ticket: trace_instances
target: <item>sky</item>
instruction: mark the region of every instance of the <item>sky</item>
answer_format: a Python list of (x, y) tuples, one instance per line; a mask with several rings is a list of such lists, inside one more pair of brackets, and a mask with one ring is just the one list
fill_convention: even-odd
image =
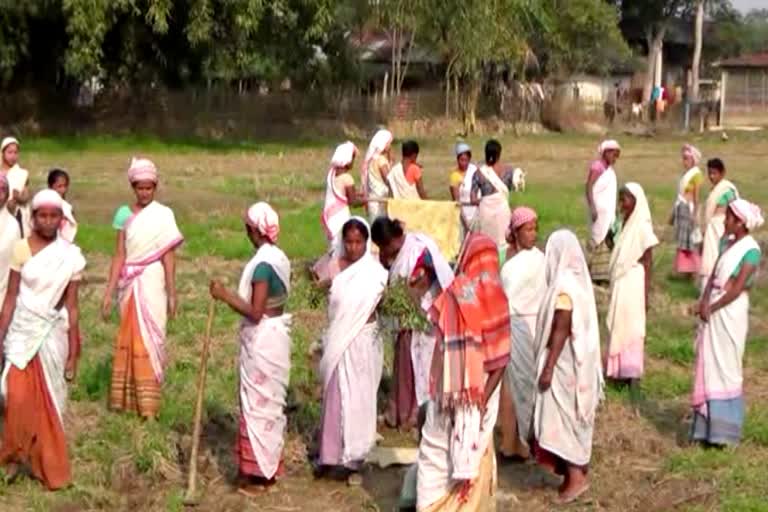
[(738, 9), (743, 12), (746, 12), (754, 8), (768, 8), (768, 0), (731, 0), (731, 3)]

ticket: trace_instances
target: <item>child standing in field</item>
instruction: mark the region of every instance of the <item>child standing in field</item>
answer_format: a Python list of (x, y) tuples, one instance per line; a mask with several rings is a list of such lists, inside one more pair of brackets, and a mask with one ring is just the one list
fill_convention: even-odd
[(102, 314), (105, 319), (110, 316), (114, 291), (119, 291), (121, 321), (115, 347), (111, 381), (110, 406), (113, 411), (136, 411), (142, 418), (153, 419), (159, 411), (166, 358), (165, 342), (167, 318), (176, 316), (177, 300), (175, 281), (175, 250), (183, 241), (172, 210), (154, 200), (159, 177), (154, 163), (146, 159), (133, 159), (127, 174), (136, 198), (135, 204), (121, 206), (114, 216), (113, 227), (118, 231), (116, 245), (102, 307)]
[(427, 199), (427, 195), (424, 189), (422, 178), (423, 171), (421, 165), (417, 162), (420, 149), (418, 143), (414, 141), (405, 141), (402, 146), (402, 161), (393, 168), (389, 174), (388, 179), (393, 198), (398, 199)]
[(59, 232), (59, 236), (70, 243), (74, 242), (77, 231), (77, 222), (74, 216), (73, 207), (66, 199), (70, 183), (70, 178), (67, 172), (61, 169), (55, 168), (49, 172), (47, 180), (48, 187), (58, 193), (62, 199), (63, 218)]

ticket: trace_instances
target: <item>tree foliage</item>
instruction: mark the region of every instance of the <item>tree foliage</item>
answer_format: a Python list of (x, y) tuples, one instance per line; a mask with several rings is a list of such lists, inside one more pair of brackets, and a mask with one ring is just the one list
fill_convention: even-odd
[[(337, 3), (332, 0), (26, 0), (22, 2), (0, 1), (3, 22), (0, 31), (0, 71), (7, 82), (31, 66), (56, 70), (57, 75), (78, 82), (96, 76), (108, 81), (146, 83), (157, 80), (171, 84), (250, 78), (273, 79), (306, 73), (318, 47), (323, 48), (333, 41), (338, 41), (334, 10)], [(46, 40), (45, 46), (33, 44), (32, 36)]]

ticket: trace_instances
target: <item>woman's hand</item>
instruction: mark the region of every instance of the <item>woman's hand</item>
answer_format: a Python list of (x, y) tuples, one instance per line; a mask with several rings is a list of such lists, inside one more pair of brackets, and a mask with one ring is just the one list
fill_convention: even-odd
[(177, 297), (175, 291), (168, 294), (167, 303), (168, 315), (170, 319), (175, 319), (177, 312), (178, 304)]
[(64, 377), (67, 382), (71, 382), (75, 379), (77, 372), (77, 368), (78, 358), (77, 354), (70, 354), (67, 359), (65, 367)]
[(698, 314), (700, 318), (704, 323), (708, 322), (711, 315), (712, 310), (711, 305), (708, 301), (703, 301), (699, 303)]
[(541, 376), (540, 376), (538, 385), (540, 392), (545, 392), (550, 389), (552, 381), (553, 376), (553, 372), (552, 368), (545, 367), (542, 372)]
[(596, 210), (597, 209), (592, 209), (591, 212), (591, 220), (593, 223), (597, 221), (598, 219), (598, 214)]
[(110, 293), (106, 293), (104, 297), (102, 302), (101, 311), (101, 315), (103, 320), (108, 321), (110, 318), (112, 310), (112, 297)]
[(226, 291), (224, 287), (220, 282), (215, 280), (210, 281), (209, 289), (211, 297), (217, 300), (221, 301), (225, 295)]

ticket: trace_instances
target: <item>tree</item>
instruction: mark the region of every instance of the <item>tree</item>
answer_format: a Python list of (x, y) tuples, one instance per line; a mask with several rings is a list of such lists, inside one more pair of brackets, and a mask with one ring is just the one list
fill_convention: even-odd
[(691, 92), (690, 97), (692, 101), (696, 102), (699, 98), (700, 68), (701, 66), (701, 60), (703, 41), (703, 34), (704, 14), (705, 0), (697, 0), (696, 3), (694, 52), (692, 64), (692, 74)]
[(459, 85), (457, 92), (466, 133), (474, 130), (478, 99), (489, 70), (493, 67), (517, 71), (519, 76), (525, 76), (525, 65), (534, 53), (544, 65), (546, 71), (564, 74), (591, 69), (605, 70), (610, 63), (608, 56), (627, 56), (629, 51), (618, 29), (618, 10), (602, 0), (544, 0), (537, 2), (522, 0), (424, 0), (420, 14), (424, 40), (441, 55), (446, 65), (446, 91), (450, 90), (451, 76)]
[(644, 88), (644, 100), (649, 102), (653, 86), (660, 86), (660, 77), (657, 72), (662, 55), (663, 41), (671, 20), (680, 15), (689, 5), (690, 0), (620, 0), (622, 21), (636, 24), (641, 26), (645, 35), (648, 48), (648, 63), (646, 81)]

